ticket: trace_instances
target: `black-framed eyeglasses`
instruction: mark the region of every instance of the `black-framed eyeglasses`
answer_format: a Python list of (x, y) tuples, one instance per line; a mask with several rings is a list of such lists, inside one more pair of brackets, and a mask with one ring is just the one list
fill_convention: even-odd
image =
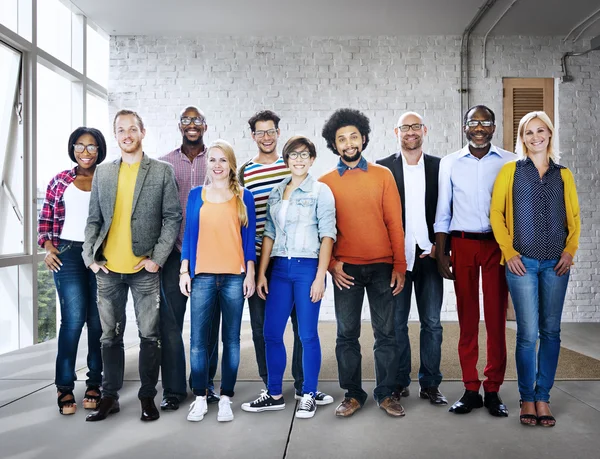
[(75, 152), (80, 153), (84, 152), (84, 150), (86, 150), (91, 154), (97, 154), (98, 150), (98, 146), (92, 144), (86, 145), (78, 143), (79, 144), (73, 144), (73, 145)]
[(490, 120), (471, 120), (473, 119), (466, 121), (466, 126), (471, 127), (469, 128), (474, 128), (480, 125), (483, 127), (490, 127), (494, 125), (494, 122)]
[(185, 126), (189, 125), (193, 122), (194, 124), (198, 126), (202, 125), (206, 123), (206, 120), (202, 117), (181, 117), (180, 119), (180, 123)]
[(401, 132), (408, 132), (411, 128), (413, 131), (417, 131), (424, 127), (425, 125), (421, 123), (417, 123), (409, 125), (407, 124), (398, 126)]
[(303, 159), (307, 159), (310, 157), (310, 153), (306, 151), (298, 152), (293, 151), (288, 154), (289, 159), (295, 160), (299, 158)]
[(262, 130), (254, 131), (254, 136), (257, 138), (261, 138), (265, 136), (265, 134), (267, 134), (271, 137), (274, 137), (277, 133), (277, 129), (273, 129), (275, 128), (267, 130)]

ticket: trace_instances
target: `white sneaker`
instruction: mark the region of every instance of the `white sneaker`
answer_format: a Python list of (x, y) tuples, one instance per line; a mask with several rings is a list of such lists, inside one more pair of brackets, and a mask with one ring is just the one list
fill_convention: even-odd
[(208, 410), (207, 401), (205, 396), (196, 396), (196, 398), (190, 405), (189, 412), (187, 416), (187, 421), (198, 422), (203, 420), (204, 416)]
[(218, 405), (219, 411), (218, 409), (217, 421), (222, 422), (233, 421), (234, 417), (231, 407), (231, 401), (229, 397), (221, 394)]
[(298, 418), (304, 418), (304, 419), (313, 417), (316, 411), (317, 406), (314, 398), (312, 394), (304, 394), (298, 405), (295, 416)]

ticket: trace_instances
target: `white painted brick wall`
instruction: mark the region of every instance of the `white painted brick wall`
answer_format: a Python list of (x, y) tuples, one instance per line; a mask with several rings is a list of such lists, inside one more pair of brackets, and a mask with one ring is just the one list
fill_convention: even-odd
[[(254, 155), (255, 151), (246, 120), (257, 110), (271, 108), (281, 116), (281, 145), (292, 135), (303, 134), (315, 141), (319, 155), (313, 171), (317, 176), (333, 167), (338, 159), (326, 147), (320, 133), (324, 120), (338, 107), (360, 108), (370, 117), (372, 127), (371, 142), (364, 155), (372, 161), (397, 151), (393, 128), (402, 111), (413, 110), (423, 113), (429, 132), (425, 147), (428, 152), (442, 157), (462, 147), (460, 98), (458, 93), (460, 72), (460, 37), (451, 36), (407, 37), (313, 37), (309, 38), (255, 37), (140, 37), (118, 36), (111, 39), (109, 98), (111, 116), (120, 108), (131, 108), (140, 112), (147, 126), (145, 149), (151, 156), (159, 156), (180, 144), (177, 122), (179, 111), (190, 103), (203, 109), (208, 120), (207, 142), (222, 137), (233, 143), (240, 162)], [(600, 52), (569, 60), (569, 68), (576, 81), (557, 85), (557, 114), (562, 162), (574, 171), (581, 206), (582, 224), (581, 246), (575, 261), (563, 316), (565, 321), (600, 321), (600, 272), (597, 264), (600, 238), (600, 211), (596, 197), (600, 190), (597, 154), (600, 150), (598, 131), (600, 112)], [(564, 52), (573, 50), (558, 37), (497, 37), (487, 40), (488, 77), (484, 79), (481, 69), (482, 41), (477, 38), (472, 42), (471, 75), (471, 102), (489, 105), (499, 117), (495, 143), (502, 146), (502, 77), (561, 77), (560, 58)], [(456, 302), (451, 283), (446, 282), (443, 320), (456, 320)], [(322, 320), (334, 320), (331, 285), (322, 308)], [(111, 149), (116, 153), (114, 140)]]

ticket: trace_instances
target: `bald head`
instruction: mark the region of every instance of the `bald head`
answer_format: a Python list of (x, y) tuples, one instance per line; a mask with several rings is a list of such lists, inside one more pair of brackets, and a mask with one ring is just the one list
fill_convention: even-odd
[(402, 152), (406, 154), (410, 152), (420, 155), (424, 138), (427, 132), (427, 128), (424, 124), (423, 117), (419, 114), (415, 112), (405, 112), (400, 116), (395, 130)]

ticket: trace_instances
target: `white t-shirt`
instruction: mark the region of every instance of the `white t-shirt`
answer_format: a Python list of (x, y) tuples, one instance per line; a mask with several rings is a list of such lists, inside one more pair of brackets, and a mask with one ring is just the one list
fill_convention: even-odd
[(62, 239), (81, 242), (85, 241), (85, 229), (89, 212), (89, 205), (91, 192), (83, 191), (76, 187), (72, 182), (65, 190), (63, 197), (65, 205), (65, 219), (60, 237)]

